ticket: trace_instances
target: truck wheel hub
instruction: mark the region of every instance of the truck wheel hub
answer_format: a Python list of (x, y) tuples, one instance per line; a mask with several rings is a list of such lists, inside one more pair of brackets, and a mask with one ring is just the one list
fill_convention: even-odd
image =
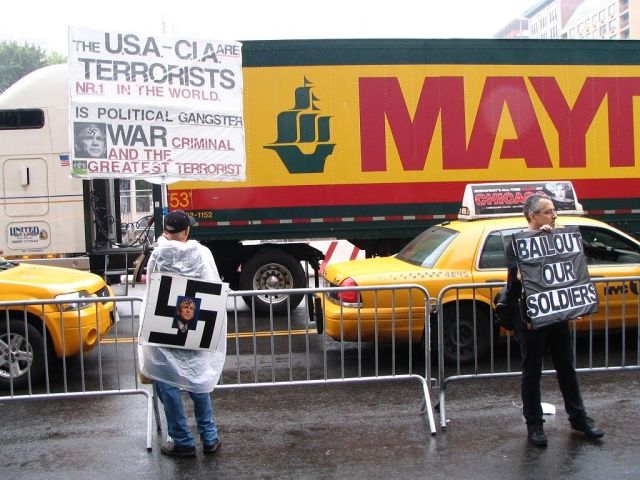
[(265, 281), (265, 284), (268, 289), (278, 289), (281, 282), (279, 277), (276, 275), (272, 274), (267, 277)]

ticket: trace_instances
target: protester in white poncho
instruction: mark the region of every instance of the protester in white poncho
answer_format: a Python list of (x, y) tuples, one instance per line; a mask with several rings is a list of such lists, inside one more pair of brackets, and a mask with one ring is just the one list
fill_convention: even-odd
[[(193, 400), (198, 432), (201, 436), (205, 453), (213, 453), (219, 448), (220, 442), (213, 416), (210, 394), (220, 377), (224, 363), (226, 352), (226, 336), (222, 334), (215, 351), (181, 349), (148, 345), (139, 345), (140, 372), (154, 381), (154, 388), (163, 404), (168, 427), (168, 432), (173, 440), (162, 445), (162, 451), (170, 456), (195, 456), (195, 440), (187, 424), (180, 390), (186, 390)], [(221, 282), (211, 251), (196, 241), (188, 239), (192, 219), (180, 210), (169, 213), (165, 218), (163, 235), (158, 241), (158, 245), (151, 254), (147, 267), (147, 274), (158, 272), (176, 273), (206, 281)], [(223, 322), (222, 331), (226, 332), (226, 314), (218, 320)], [(143, 318), (146, 305), (142, 305), (139, 318)]]

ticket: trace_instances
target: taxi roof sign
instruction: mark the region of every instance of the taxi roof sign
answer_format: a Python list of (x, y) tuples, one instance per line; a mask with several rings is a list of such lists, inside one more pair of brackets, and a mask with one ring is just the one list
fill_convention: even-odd
[(578, 203), (575, 191), (570, 181), (550, 181), (544, 182), (493, 183), (477, 184), (466, 184), (462, 205), (459, 211), (458, 219), (465, 220), (522, 215), (524, 202), (531, 194), (540, 193), (547, 195), (552, 201), (559, 214), (569, 214), (580, 215), (584, 213), (582, 206)]

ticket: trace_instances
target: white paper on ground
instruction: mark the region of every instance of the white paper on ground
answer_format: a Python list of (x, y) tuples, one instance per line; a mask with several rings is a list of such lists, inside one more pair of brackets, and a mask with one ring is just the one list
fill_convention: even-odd
[(555, 415), (556, 413), (556, 409), (555, 405), (543, 402), (541, 404), (543, 414), (548, 415)]

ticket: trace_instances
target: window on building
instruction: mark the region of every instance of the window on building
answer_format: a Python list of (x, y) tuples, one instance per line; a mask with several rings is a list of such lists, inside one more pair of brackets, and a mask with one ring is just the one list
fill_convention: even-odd
[(599, 30), (600, 36), (603, 37), (606, 35), (606, 25), (602, 25)]
[(611, 17), (615, 16), (615, 5), (611, 4), (608, 8), (609, 17)]
[(609, 22), (609, 29), (612, 33), (613, 32), (616, 30), (616, 20), (614, 19)]
[(599, 12), (599, 20), (600, 22), (604, 22), (605, 20), (605, 11), (603, 10)]

